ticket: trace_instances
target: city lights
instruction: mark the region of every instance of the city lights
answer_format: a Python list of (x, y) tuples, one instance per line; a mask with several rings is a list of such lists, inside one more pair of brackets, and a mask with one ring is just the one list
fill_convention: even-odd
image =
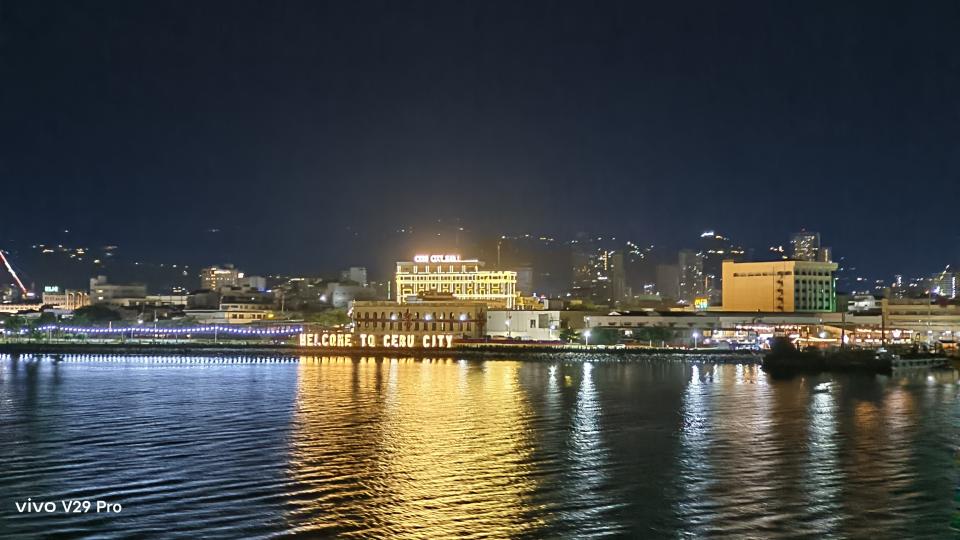
[[(71, 326), (51, 324), (37, 327), (34, 331), (41, 332), (52, 332), (56, 331), (73, 334), (114, 335), (127, 333), (145, 335), (175, 335), (198, 334), (202, 335), (220, 333), (231, 335), (266, 336), (293, 336), (302, 332), (302, 326), (289, 326), (265, 328), (241, 328), (224, 325), (204, 325), (172, 328), (168, 327), (147, 327), (141, 326), (119, 327), (93, 327)], [(25, 334), (30, 331), (22, 328), (18, 333)]]

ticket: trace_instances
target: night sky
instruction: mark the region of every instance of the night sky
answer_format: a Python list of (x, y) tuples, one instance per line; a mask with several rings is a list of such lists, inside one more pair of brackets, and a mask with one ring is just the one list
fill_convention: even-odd
[[(0, 2), (0, 177), (2, 181), (2, 241), (39, 242), (60, 238), (67, 228), (75, 244), (116, 244), (140, 257), (214, 263), (225, 257), (263, 272), (299, 272), (364, 263), (400, 228), (459, 223), (478, 233), (544, 233), (567, 238), (582, 230), (678, 247), (692, 245), (703, 229), (715, 229), (760, 252), (802, 227), (822, 232), (824, 244), (876, 274), (928, 273), (960, 260), (957, 204), (960, 188), (960, 2), (467, 2), (234, 2)], [(202, 259), (211, 235), (227, 233), (242, 239), (212, 261)]]

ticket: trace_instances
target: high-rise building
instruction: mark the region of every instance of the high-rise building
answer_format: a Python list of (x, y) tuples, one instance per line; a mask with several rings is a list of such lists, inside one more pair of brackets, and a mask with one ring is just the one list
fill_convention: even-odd
[(707, 294), (707, 290), (703, 267), (703, 257), (700, 252), (690, 249), (684, 249), (679, 252), (678, 257), (679, 279), (678, 292), (680, 301), (687, 304), (692, 305), (697, 298), (702, 298)]
[(484, 263), (476, 259), (461, 259), (460, 255), (416, 255), (413, 261), (396, 262), (395, 293), (397, 303), (406, 303), (410, 297), (437, 295), (451, 295), (455, 299), (483, 301), (492, 307), (513, 308), (517, 297), (517, 273), (513, 271), (493, 270), (495, 271), (482, 270)]
[(596, 304), (614, 306), (623, 302), (630, 297), (630, 291), (627, 285), (625, 259), (623, 250), (610, 250), (589, 245), (585, 246), (581, 245), (573, 253), (573, 283), (572, 293), (583, 299), (587, 299)]
[(793, 312), (836, 312), (836, 292), (834, 274), (838, 265), (832, 262), (800, 261), (749, 262), (739, 263), (731, 261), (723, 261), (724, 284), (722, 305), (724, 311)]
[(239, 286), (239, 280), (244, 277), (244, 273), (235, 268), (232, 264), (228, 264), (221, 267), (215, 266), (203, 268), (200, 273), (200, 289), (216, 291), (223, 287), (235, 287)]
[(954, 299), (957, 295), (957, 280), (956, 273), (945, 270), (937, 274), (932, 275), (930, 279), (930, 294), (945, 298)]
[(728, 238), (713, 231), (707, 231), (701, 234), (699, 252), (701, 256), (704, 285), (704, 296), (708, 298), (710, 306), (720, 304), (722, 300), (722, 265), (724, 260), (732, 260), (736, 262), (743, 262), (746, 252), (743, 247), (735, 244)]
[(656, 290), (662, 299), (671, 299), (675, 300), (679, 298), (679, 285), (680, 277), (679, 266), (674, 264), (662, 264), (656, 266)]
[(820, 246), (820, 237), (819, 233), (806, 231), (801, 231), (791, 235), (791, 259), (799, 261), (818, 261)]
[(619, 250), (611, 253), (609, 257), (610, 261), (609, 269), (614, 302), (618, 304), (623, 302), (631, 296), (631, 289), (627, 284), (625, 259), (623, 250)]

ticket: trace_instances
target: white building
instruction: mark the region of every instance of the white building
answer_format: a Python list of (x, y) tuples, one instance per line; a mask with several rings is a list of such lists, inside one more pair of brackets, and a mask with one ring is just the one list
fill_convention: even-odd
[(107, 277), (102, 275), (90, 279), (90, 302), (94, 304), (103, 303), (122, 306), (134, 306), (143, 304), (146, 301), (147, 291), (146, 285), (137, 283), (129, 284), (116, 284), (108, 283)]
[(882, 301), (871, 295), (855, 295), (847, 303), (847, 311), (849, 312), (856, 313), (878, 311), (882, 308)]
[(183, 311), (186, 316), (194, 318), (199, 324), (247, 324), (256, 322), (267, 321), (274, 318), (276, 314), (271, 310), (265, 309), (259, 304), (222, 304), (220, 309), (190, 309)]
[(486, 327), (486, 334), (492, 337), (542, 341), (558, 341), (560, 332), (560, 312), (556, 310), (489, 310), (485, 313), (487, 318)]
[(68, 290), (62, 290), (58, 287), (48, 287), (43, 288), (42, 300), (43, 304), (56, 308), (71, 311), (90, 305), (90, 295), (86, 291)]

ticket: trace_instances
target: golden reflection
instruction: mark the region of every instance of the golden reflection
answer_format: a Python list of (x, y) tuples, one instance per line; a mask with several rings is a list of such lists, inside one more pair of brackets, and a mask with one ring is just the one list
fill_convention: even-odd
[[(299, 370), (298, 403), (290, 472), (294, 485), (293, 508), (286, 516), (292, 530), (346, 536), (406, 538), (468, 535), (481, 529), (493, 536), (509, 536), (527, 533), (542, 525), (526, 504), (536, 487), (529, 464), (534, 443), (528, 437), (530, 411), (517, 379), (521, 363), (505, 361), (475, 363), (447, 359), (307, 357), (301, 359)], [(347, 486), (357, 486), (347, 493), (342, 492)]]
[[(846, 477), (859, 488), (849, 491), (845, 503), (848, 507), (857, 510), (880, 507), (897, 508), (900, 504), (899, 500), (907, 493), (912, 478), (910, 449), (907, 445), (912, 435), (912, 425), (915, 420), (909, 417), (913, 410), (913, 398), (903, 388), (894, 387), (884, 396), (878, 395), (870, 397), (879, 401), (856, 400), (854, 406), (852, 441), (853, 445), (846, 466)], [(894, 512), (887, 516), (888, 527), (895, 527), (901, 524), (903, 517)], [(860, 523), (868, 518), (857, 515), (851, 522)]]

